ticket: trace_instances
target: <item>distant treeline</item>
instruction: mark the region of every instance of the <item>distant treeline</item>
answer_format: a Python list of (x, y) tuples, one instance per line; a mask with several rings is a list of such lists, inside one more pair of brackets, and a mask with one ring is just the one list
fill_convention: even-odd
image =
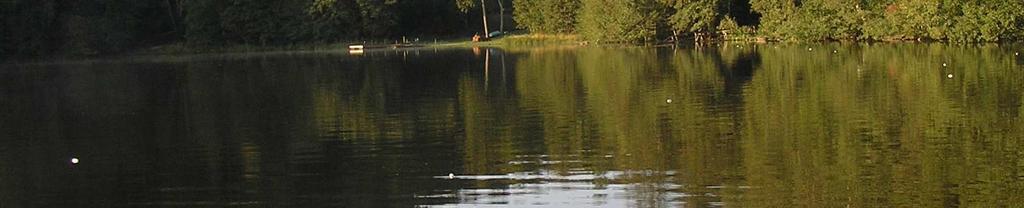
[(498, 30), (497, 24), (504, 14), (513, 16), (518, 27), (536, 33), (579, 34), (583, 39), (596, 42), (632, 42), (669, 40), (673, 38), (756, 37), (772, 40), (932, 40), (956, 42), (1020, 41), (1024, 35), (1024, 1), (1015, 0), (649, 0), (0, 0), (1, 35), (0, 56), (36, 56), (54, 54), (99, 54), (175, 42), (201, 46), (236, 44), (269, 45), (328, 42), (364, 39), (396, 39), (402, 36), (418, 37), (465, 36), (481, 31), (481, 13), (491, 15), (489, 31)]
[(136, 48), (172, 43), (183, 43), (195, 46), (213, 46), (235, 44), (274, 45), (362, 40), (394, 40), (406, 35), (412, 37), (440, 37), (454, 35), (471, 36), (481, 22), (480, 11), (471, 8), (477, 4), (447, 0), (0, 0), (0, 53), (1, 57), (20, 56), (38, 56), (56, 54), (78, 54), (82, 55), (114, 53)]

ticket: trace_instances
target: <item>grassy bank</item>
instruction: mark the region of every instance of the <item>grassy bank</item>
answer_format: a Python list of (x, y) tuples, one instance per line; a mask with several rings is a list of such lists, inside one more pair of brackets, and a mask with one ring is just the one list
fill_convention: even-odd
[(516, 34), (514, 35), (508, 35), (479, 42), (473, 42), (467, 39), (463, 40), (456, 40), (441, 42), (434, 44), (428, 44), (427, 47), (528, 47), (539, 46), (562, 45), (578, 45), (585, 42), (582, 42), (577, 35), (553, 34)]
[(579, 45), (585, 43), (576, 35), (555, 34), (551, 35), (547, 34), (527, 34), (523, 35), (513, 35), (497, 40), (502, 46), (536, 46), (559, 45)]

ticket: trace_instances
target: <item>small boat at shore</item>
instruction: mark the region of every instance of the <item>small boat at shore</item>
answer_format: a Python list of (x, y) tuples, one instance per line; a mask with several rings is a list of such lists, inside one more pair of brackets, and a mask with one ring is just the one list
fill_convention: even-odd
[(361, 44), (353, 44), (348, 46), (349, 50), (349, 53), (353, 55), (360, 55), (364, 53), (365, 46)]
[(383, 49), (388, 48), (392, 49), (407, 48), (414, 48), (423, 47), (425, 46), (420, 44), (404, 43), (398, 43), (394, 44), (378, 44), (374, 45), (358, 44), (352, 44), (348, 45), (348, 49), (351, 54), (363, 54), (366, 50), (377, 49)]

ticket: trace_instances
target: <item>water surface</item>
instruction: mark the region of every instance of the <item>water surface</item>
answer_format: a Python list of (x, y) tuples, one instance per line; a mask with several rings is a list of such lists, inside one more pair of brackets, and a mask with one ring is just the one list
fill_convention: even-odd
[(344, 52), (309, 52), (125, 58), (0, 66), (0, 207), (673, 207), (1003, 207), (1024, 205), (1024, 57), (1013, 55), (1022, 48), (1007, 46), (956, 46), (912, 44), (743, 45), (731, 44), (707, 47), (568, 47), (516, 49), (381, 50), (354, 56)]

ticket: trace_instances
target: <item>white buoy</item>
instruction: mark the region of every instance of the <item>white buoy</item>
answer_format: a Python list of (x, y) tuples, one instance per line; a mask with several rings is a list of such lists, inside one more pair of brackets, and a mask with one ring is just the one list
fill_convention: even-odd
[(835, 50), (834, 49), (833, 53), (837, 53), (839, 51)]
[(948, 65), (945, 63), (943, 63), (942, 66), (945, 67)]
[(1019, 52), (1017, 52), (1016, 51), (1015, 56), (1019, 56)]
[(73, 164), (77, 164), (81, 161), (78, 158), (74, 157), (73, 156), (70, 160), (71, 163)]
[(666, 103), (671, 103), (674, 101), (672, 99), (668, 99), (667, 98)]
[(953, 74), (948, 74), (947, 77), (948, 78), (952, 79), (954, 76)]
[(448, 178), (450, 179), (454, 179), (454, 174), (453, 173), (449, 173)]
[(812, 51), (813, 49), (812, 48), (808, 48), (808, 51)]

